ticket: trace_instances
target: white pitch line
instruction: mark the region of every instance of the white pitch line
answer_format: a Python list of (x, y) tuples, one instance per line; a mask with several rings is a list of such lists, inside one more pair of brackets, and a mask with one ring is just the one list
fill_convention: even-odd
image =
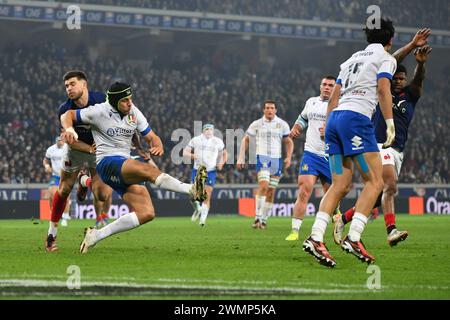
[[(108, 288), (138, 289), (142, 291), (149, 291), (161, 289), (176, 290), (184, 289), (189, 290), (199, 290), (216, 291), (225, 293), (244, 294), (259, 294), (263, 295), (280, 294), (326, 294), (349, 293), (357, 293), (366, 292), (369, 290), (335, 289), (318, 289), (295, 287), (297, 288), (287, 287), (234, 287), (226, 286), (178, 285), (146, 284), (141, 284), (122, 282), (115, 283), (93, 282), (85, 282), (81, 281), (81, 288), (88, 287), (92, 290), (90, 287), (96, 286)], [(51, 287), (58, 288), (67, 288), (66, 282), (54, 280), (52, 281), (39, 280), (9, 279), (2, 279), (0, 282), (0, 287), (10, 287), (17, 288), (38, 287), (47, 288)], [(69, 290), (75, 294), (84, 294), (83, 292), (75, 290)], [(100, 295), (97, 291), (95, 295)], [(211, 294), (211, 292), (206, 293), (207, 294)], [(181, 291), (179, 294), (183, 294)]]

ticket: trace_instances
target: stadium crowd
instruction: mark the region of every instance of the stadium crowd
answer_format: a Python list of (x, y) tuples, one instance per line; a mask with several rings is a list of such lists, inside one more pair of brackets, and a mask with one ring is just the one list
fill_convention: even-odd
[[(173, 55), (170, 63), (161, 63), (159, 56), (145, 62), (127, 61), (103, 58), (92, 61), (76, 57), (86, 57), (85, 47), (68, 53), (52, 43), (32, 48), (9, 46), (0, 57), (2, 91), (6, 93), (0, 96), (0, 183), (46, 183), (49, 177), (44, 171), (42, 163), (46, 148), (50, 146), (59, 132), (58, 107), (66, 98), (62, 77), (69, 67), (85, 70), (88, 76), (90, 90), (103, 91), (114, 81), (120, 79), (130, 82), (135, 90), (134, 102), (147, 116), (152, 127), (163, 140), (166, 153), (161, 159), (155, 159), (162, 170), (185, 181), (190, 179), (191, 165), (175, 165), (171, 160), (172, 148), (180, 141), (172, 141), (171, 136), (175, 129), (186, 128), (192, 133), (195, 120), (214, 123), (217, 129), (225, 133), (226, 129), (246, 129), (251, 122), (262, 115), (262, 103), (265, 98), (275, 99), (278, 104), (278, 115), (292, 126), (307, 98), (318, 94), (319, 81), (323, 75), (319, 69), (306, 69), (299, 66), (287, 68), (275, 68), (257, 63), (249, 63), (237, 54), (227, 54), (220, 52), (209, 52), (202, 49), (187, 55)], [(450, 88), (443, 69), (442, 75), (427, 74), (424, 96), (418, 104), (405, 154), (405, 159), (400, 182), (432, 183), (437, 182), (450, 183), (448, 151), (450, 147), (448, 122), (450, 124), (449, 103), (446, 95)], [(255, 183), (256, 176), (252, 166), (243, 171), (237, 171), (235, 165), (227, 165), (218, 175), (218, 183)], [(282, 182), (295, 184), (304, 138), (295, 142), (295, 150), (291, 169), (285, 170)]]
[(375, 1), (371, 0), (288, 0), (272, 1), (250, 0), (134, 0), (76, 0), (71, 2), (145, 8), (172, 10), (206, 12), (226, 14), (271, 17), (340, 22), (362, 23), (368, 16), (366, 9), (372, 4), (378, 5), (384, 13), (394, 19), (396, 25), (419, 27), (429, 27), (441, 29), (449, 29), (449, 21), (450, 3), (445, 0), (433, 0), (429, 1), (417, 0), (400, 1), (384, 0)]

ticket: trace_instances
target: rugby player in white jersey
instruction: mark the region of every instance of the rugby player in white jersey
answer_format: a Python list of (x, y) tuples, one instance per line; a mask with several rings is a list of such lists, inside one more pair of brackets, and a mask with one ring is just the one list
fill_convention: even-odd
[(149, 146), (149, 154), (160, 157), (164, 152), (161, 140), (155, 133), (140, 110), (133, 104), (131, 87), (127, 84), (116, 82), (109, 89), (107, 93), (107, 102), (94, 105), (83, 109), (67, 111), (61, 118), (61, 123), (64, 129), (63, 137), (70, 144), (75, 142), (78, 136), (73, 127), (73, 123), (82, 123), (90, 125), (93, 136), (97, 147), (96, 154), (97, 171), (103, 181), (116, 191), (133, 211), (120, 217), (116, 220), (100, 229), (86, 228), (85, 237), (80, 247), (80, 252), (85, 253), (98, 242), (114, 234), (133, 229), (154, 219), (155, 213), (149, 193), (146, 187), (140, 183), (149, 181), (162, 188), (172, 191), (188, 194), (195, 200), (203, 202), (206, 197), (205, 190), (206, 170), (204, 166), (199, 167), (195, 183), (191, 185), (182, 182), (161, 171), (151, 164), (132, 159), (130, 155), (133, 134), (137, 128)]
[(325, 134), (326, 151), (329, 155), (330, 166), (332, 174), (332, 184), (322, 199), (310, 236), (303, 242), (303, 249), (312, 255), (323, 265), (333, 268), (336, 264), (335, 259), (331, 256), (323, 241), (324, 234), (332, 214), (340, 200), (349, 192), (355, 164), (363, 179), (364, 187), (357, 199), (355, 207), (355, 212), (348, 235), (343, 240), (341, 245), (342, 249), (354, 255), (363, 262), (373, 263), (375, 259), (364, 247), (361, 237), (369, 216), (378, 196), (383, 189), (382, 166), (380, 155), (371, 118), (378, 102), (383, 116), (386, 122), (386, 140), (383, 145), (385, 149), (392, 144), (395, 138), (395, 129), (392, 109), (391, 80), (396, 69), (396, 60), (388, 52), (392, 47), (395, 30), (390, 20), (380, 18), (380, 28), (374, 28), (366, 27), (365, 31), (369, 45), (363, 50), (356, 52), (340, 66), (341, 69), (330, 99), (328, 106)]
[[(238, 158), (237, 167), (240, 171), (245, 165), (245, 154), (250, 142), (250, 137), (256, 138), (256, 164), (258, 184), (258, 189), (255, 198), (256, 205), (255, 220), (251, 227), (257, 229), (266, 229), (268, 217), (272, 209), (275, 195), (275, 190), (278, 185), (283, 167), (290, 168), (294, 144), (292, 140), (289, 136), (290, 132), (290, 128), (287, 122), (276, 116), (277, 109), (275, 101), (269, 100), (265, 100), (263, 110), (263, 117), (251, 123), (241, 143), (240, 152)], [(284, 145), (286, 154), (284, 161), (282, 158), (282, 145)]]
[[(53, 197), (59, 186), (60, 182), (61, 172), (63, 165), (63, 158), (67, 148), (67, 146), (58, 135), (54, 144), (47, 149), (43, 162), (44, 167), (46, 173), (51, 173), (51, 177), (49, 182), (48, 193), (50, 206), (50, 210), (52, 209), (53, 201)], [(67, 222), (70, 218), (69, 211), (70, 205), (70, 201), (67, 201), (62, 217), (61, 226), (67, 226)]]
[(183, 156), (187, 157), (190, 159), (194, 160), (194, 167), (192, 171), (192, 177), (191, 182), (194, 183), (198, 168), (202, 165), (206, 166), (207, 173), (206, 186), (206, 191), (207, 197), (201, 206), (198, 202), (193, 202), (196, 207), (192, 217), (192, 221), (196, 221), (200, 215), (199, 224), (200, 226), (204, 226), (210, 209), (212, 192), (216, 181), (216, 169), (221, 171), (227, 159), (227, 152), (223, 140), (218, 137), (214, 136), (214, 124), (205, 124), (201, 134), (191, 139), (183, 151)]
[(306, 138), (303, 156), (300, 164), (298, 178), (298, 193), (293, 212), (292, 225), (292, 230), (285, 240), (290, 241), (295, 241), (299, 239), (299, 233), (306, 210), (307, 205), (317, 180), (319, 177), (325, 193), (331, 184), (332, 178), (328, 160), (328, 156), (325, 152), (324, 129), (328, 103), (332, 91), (335, 84), (336, 78), (332, 76), (326, 76), (321, 80), (320, 89), (320, 95), (308, 99), (303, 110), (294, 125), (289, 136), (293, 139), (298, 138), (306, 129)]

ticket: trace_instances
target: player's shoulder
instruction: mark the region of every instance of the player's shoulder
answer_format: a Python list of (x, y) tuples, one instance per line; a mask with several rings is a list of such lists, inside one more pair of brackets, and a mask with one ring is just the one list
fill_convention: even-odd
[(287, 122), (288, 121), (286, 121), (283, 119), (277, 116), (276, 116), (275, 120), (279, 123), (283, 125), (289, 126)]
[(72, 100), (68, 99), (67, 100), (60, 104), (59, 106), (59, 110), (60, 114), (64, 113), (69, 110), (72, 109)]

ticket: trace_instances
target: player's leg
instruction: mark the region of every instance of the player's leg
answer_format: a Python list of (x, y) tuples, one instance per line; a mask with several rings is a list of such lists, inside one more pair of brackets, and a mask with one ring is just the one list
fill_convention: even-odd
[(349, 232), (342, 242), (342, 248), (346, 251), (354, 255), (364, 262), (373, 263), (375, 260), (373, 256), (368, 253), (360, 239), (363, 231), (368, 220), (368, 218), (379, 195), (383, 188), (382, 169), (382, 164), (379, 152), (366, 152), (355, 156), (354, 155), (353, 159), (360, 173), (364, 183), (364, 187), (359, 196), (355, 205), (355, 213), (351, 223)]
[(206, 197), (205, 201), (201, 204), (200, 211), (200, 217), (199, 224), (200, 226), (204, 226), (206, 222), (207, 217), (209, 212), (213, 188), (211, 185), (207, 185), (205, 188), (207, 197)]
[(329, 267), (333, 267), (337, 264), (334, 259), (329, 253), (323, 239), (327, 226), (330, 221), (332, 215), (341, 200), (349, 192), (353, 174), (353, 163), (350, 157), (344, 157), (340, 154), (335, 154), (330, 156), (330, 166), (332, 174), (332, 183), (323, 197), (320, 203), (312, 229), (311, 235), (303, 242), (303, 250), (311, 254), (322, 264)]
[(77, 179), (78, 184), (77, 189), (77, 199), (80, 203), (81, 202), (85, 201), (87, 195), (88, 189), (91, 189), (92, 181), (91, 177), (89, 176), (89, 172), (86, 168), (82, 168), (79, 173)]
[(199, 167), (194, 184), (186, 184), (171, 176), (166, 173), (161, 172), (158, 168), (150, 164), (131, 159), (127, 159), (121, 166), (121, 174), (125, 183), (130, 185), (139, 183), (149, 181), (161, 188), (176, 192), (188, 194), (193, 198), (201, 202), (203, 202), (206, 197), (205, 187), (205, 183), (207, 176), (206, 168), (203, 166)]
[(95, 168), (90, 168), (90, 172), (92, 183), (93, 201), (97, 217), (96, 222), (96, 226), (102, 226), (107, 224), (108, 214), (110, 206), (112, 195), (112, 188), (107, 185), (102, 181)]
[(383, 178), (384, 184), (382, 200), (382, 206), (384, 217), (387, 233), (387, 241), (390, 246), (395, 246), (397, 243), (406, 239), (408, 235), (408, 231), (400, 231), (396, 229), (395, 213), (394, 198), (397, 192), (397, 181), (398, 181), (396, 169), (394, 165), (383, 165)]
[(270, 178), (270, 174), (269, 170), (260, 170), (257, 175), (258, 181), (258, 188), (255, 197), (255, 219), (252, 225), (253, 228), (258, 229), (261, 227), (261, 222), (263, 215), (263, 210), (266, 200), (266, 196), (269, 188)]
[(298, 177), (298, 192), (296, 201), (293, 209), (292, 228), (291, 233), (287, 236), (285, 240), (290, 241), (295, 241), (299, 239), (299, 233), (306, 210), (307, 205), (317, 180), (317, 176), (310, 174), (300, 174)]
[(56, 192), (53, 195), (51, 210), (51, 218), (49, 223), (49, 227), (45, 244), (45, 250), (48, 252), (52, 252), (58, 250), (56, 243), (57, 232), (58, 224), (63, 214), (67, 204), (67, 201), (77, 177), (78, 171), (74, 171), (70, 172), (62, 170), (58, 188)]
[[(191, 221), (194, 222), (198, 219), (201, 213), (201, 206), (200, 202), (193, 199), (192, 198), (190, 202), (194, 210), (194, 211), (191, 217)], [(193, 169), (191, 173), (191, 183), (193, 183), (195, 182), (195, 178), (197, 174), (197, 169)]]
[(89, 228), (86, 229), (85, 237), (80, 247), (80, 253), (87, 253), (88, 249), (100, 241), (114, 234), (130, 230), (135, 228), (154, 219), (155, 213), (154, 208), (149, 193), (145, 186), (139, 185), (130, 185), (122, 195), (123, 199), (129, 207), (133, 209), (134, 211), (120, 217), (111, 223), (99, 229)]
[(270, 178), (270, 179), (267, 191), (266, 196), (265, 202), (262, 211), (262, 215), (260, 227), (262, 229), (266, 229), (269, 215), (272, 210), (275, 196), (275, 192), (279, 182), (280, 178), (279, 176), (273, 175)]

